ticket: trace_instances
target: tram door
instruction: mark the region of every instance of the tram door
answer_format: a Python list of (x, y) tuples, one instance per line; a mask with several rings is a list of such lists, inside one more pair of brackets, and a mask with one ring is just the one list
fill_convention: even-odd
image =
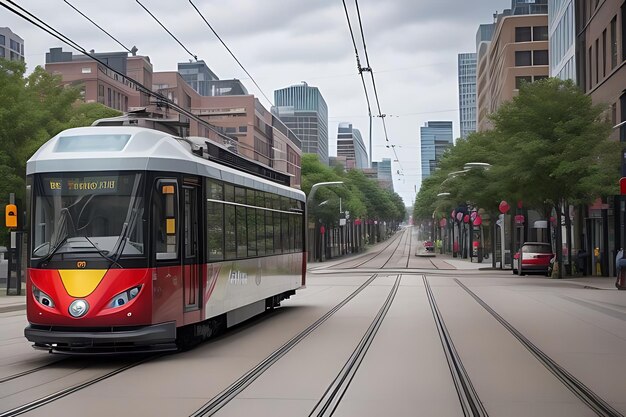
[(195, 178), (185, 178), (182, 189), (182, 198), (183, 208), (182, 212), (183, 264), (184, 294), (184, 300), (185, 311), (189, 311), (198, 310), (201, 306), (202, 301), (201, 290), (202, 273), (200, 239), (199, 239), (201, 227), (199, 213), (199, 209), (201, 189), (199, 185), (199, 180)]

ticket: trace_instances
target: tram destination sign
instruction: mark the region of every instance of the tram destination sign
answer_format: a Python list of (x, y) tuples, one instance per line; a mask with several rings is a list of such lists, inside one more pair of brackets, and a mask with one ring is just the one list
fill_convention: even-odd
[(72, 178), (47, 178), (43, 180), (43, 186), (46, 194), (80, 195), (87, 194), (103, 194), (117, 192), (119, 180), (117, 176), (100, 176), (96, 177)]

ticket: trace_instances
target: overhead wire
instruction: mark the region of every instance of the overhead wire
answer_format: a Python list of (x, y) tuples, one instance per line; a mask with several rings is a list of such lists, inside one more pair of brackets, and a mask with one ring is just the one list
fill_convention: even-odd
[[(371, 141), (371, 127), (372, 117), (371, 106), (368, 92), (363, 74), (363, 69), (361, 65), (357, 46), (356, 41), (350, 20), (349, 14), (345, 0), (342, 0), (343, 5), (351, 38), (353, 43), (357, 66), (357, 69), (361, 78), (367, 104), (368, 115), (370, 122), (370, 143)], [(372, 155), (369, 155), (370, 162), (372, 158)]]
[(172, 32), (168, 30), (154, 14), (150, 12), (150, 10), (145, 7), (139, 0), (135, 0), (160, 26), (189, 54), (189, 55), (193, 57), (195, 61), (198, 61), (197, 56), (190, 51)]
[[(134, 79), (110, 66), (106, 63), (95, 56), (80, 45), (45, 22), (24, 8), (17, 4), (12, 0), (0, 0), (0, 5), (30, 23), (38, 27), (44, 31), (77, 51), (82, 53), (114, 73), (132, 83), (138, 91), (155, 98), (165, 103), (171, 108), (204, 126), (222, 138), (229, 140), (233, 140), (233, 138), (222, 133), (214, 126), (174, 102), (161, 94), (155, 92), (145, 86)], [(8, 3), (19, 10), (9, 7)]]
[[(366, 86), (363, 75), (363, 72), (369, 72), (371, 77), (372, 85), (379, 115), (375, 116), (381, 118), (386, 142), (389, 143), (388, 133), (385, 121), (386, 115), (382, 113), (380, 102), (374, 78), (374, 74), (369, 62), (369, 57), (367, 51), (362, 21), (358, 4), (358, 0), (355, 0), (355, 3), (361, 36), (362, 40), (365, 59), (367, 67), (362, 67), (360, 61), (358, 50), (347, 7), (345, 0), (342, 0), (351, 37), (355, 52), (357, 63), (357, 67), (362, 80), (366, 96), (368, 107), (368, 115), (370, 119), (370, 127), (371, 125), (371, 108)], [(396, 160), (401, 170), (404, 171), (396, 151), (394, 146), (392, 149)]]
[(77, 8), (71, 3), (67, 0), (63, 0), (65, 3), (90, 22), (117, 43), (130, 53), (134, 55), (136, 53), (137, 49), (132, 50), (127, 47), (112, 35), (104, 29), (94, 21)]
[(269, 104), (273, 106), (273, 103), (264, 92), (259, 85), (252, 76), (243, 65), (226, 44), (198, 8), (193, 2), (192, 0), (189, 0), (189, 2), (198, 14), (213, 33), (226, 49), (229, 53), (250, 79), (268, 102)]

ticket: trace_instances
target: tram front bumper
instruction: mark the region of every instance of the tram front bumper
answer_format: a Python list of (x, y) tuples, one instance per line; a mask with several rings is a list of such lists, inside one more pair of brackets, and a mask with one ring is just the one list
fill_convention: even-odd
[(35, 347), (59, 352), (76, 353), (97, 353), (176, 350), (176, 326), (175, 321), (153, 325), (126, 328), (122, 327), (115, 327), (82, 329), (78, 328), (74, 330), (66, 327), (60, 328), (31, 324), (25, 328), (24, 333), (26, 339), (34, 343)]

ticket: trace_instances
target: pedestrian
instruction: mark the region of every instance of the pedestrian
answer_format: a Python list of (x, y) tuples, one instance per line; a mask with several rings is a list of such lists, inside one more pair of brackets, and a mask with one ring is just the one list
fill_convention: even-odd
[(619, 277), (620, 273), (621, 266), (620, 265), (620, 261), (623, 257), (623, 250), (624, 249), (620, 248), (617, 254), (615, 259), (616, 271), (616, 277)]
[(597, 276), (601, 276), (602, 274), (601, 267), (600, 250), (597, 246), (594, 250), (595, 266), (595, 271)]

